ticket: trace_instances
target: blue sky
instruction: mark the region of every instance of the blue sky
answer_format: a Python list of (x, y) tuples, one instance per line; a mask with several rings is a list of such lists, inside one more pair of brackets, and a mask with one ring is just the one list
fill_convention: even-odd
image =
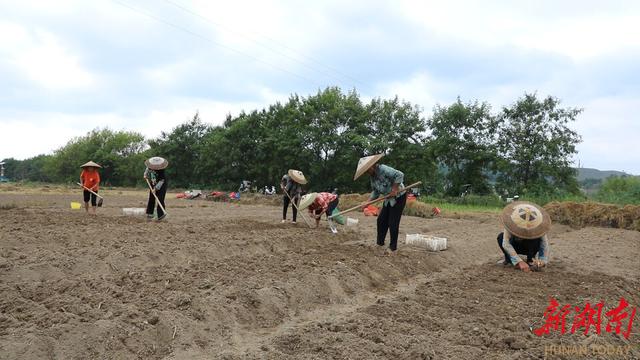
[(585, 108), (572, 127), (584, 137), (577, 158), (583, 166), (640, 174), (640, 156), (636, 140), (640, 131), (640, 1), (618, 1), (276, 1), (96, 0), (19, 1), (0, 0), (0, 158), (13, 157), (20, 159), (52, 151), (95, 127), (134, 130), (152, 138), (190, 118), (197, 110), (205, 122), (221, 125), (227, 113), (234, 115), (286, 100), (292, 92), (305, 96), (327, 86), (356, 89), (365, 100), (375, 97), (389, 98), (396, 95), (423, 108), (427, 117), (435, 104), (447, 105), (459, 96), (465, 101), (488, 101), (496, 112), (528, 92), (559, 97), (563, 106)]

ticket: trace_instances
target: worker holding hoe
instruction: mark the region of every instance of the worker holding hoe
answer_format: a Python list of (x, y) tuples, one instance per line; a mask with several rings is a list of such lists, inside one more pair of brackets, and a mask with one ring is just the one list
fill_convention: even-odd
[(389, 250), (384, 253), (388, 255), (395, 255), (397, 252), (397, 243), (399, 232), (399, 225), (406, 202), (406, 193), (401, 191), (405, 188), (403, 183), (404, 177), (403, 173), (389, 166), (377, 163), (385, 154), (375, 155), (364, 157), (359, 160), (354, 179), (354, 181), (365, 173), (369, 174), (372, 191), (369, 200), (373, 200), (383, 196), (390, 196), (384, 200), (382, 209), (377, 218), (377, 244), (382, 251), (384, 245), (387, 232), (390, 231), (390, 241)]
[(146, 168), (143, 176), (150, 189), (146, 213), (149, 220), (153, 219), (154, 215), (154, 208), (156, 208), (156, 201), (157, 203), (157, 209), (155, 209), (157, 214), (157, 220), (163, 220), (166, 216), (165, 202), (164, 202), (167, 189), (167, 181), (165, 173), (165, 170), (168, 166), (168, 161), (161, 157), (153, 157), (146, 160), (145, 161)]
[(300, 202), (302, 191), (302, 186), (308, 182), (301, 171), (291, 169), (282, 177), (280, 186), (284, 194), (283, 199), (283, 206), (282, 223), (286, 223), (287, 212), (290, 202), (292, 206), (292, 223), (296, 224), (298, 207), (297, 206)]
[[(82, 170), (80, 176), (80, 184), (83, 188), (83, 195), (85, 210), (87, 214), (96, 215), (97, 197), (97, 193), (99, 189), (100, 177), (97, 169), (102, 167), (93, 161), (89, 161), (81, 166)], [(89, 201), (91, 201), (91, 213), (89, 210)]]
[(336, 194), (325, 192), (318, 193), (311, 193), (303, 196), (298, 207), (301, 212), (307, 207), (311, 217), (316, 220), (316, 229), (319, 225), (322, 214), (326, 214), (327, 217), (330, 216), (334, 209), (338, 206), (339, 200), (339, 196)]
[[(548, 262), (549, 250), (549, 242), (546, 234), (550, 228), (551, 224), (550, 216), (543, 208), (535, 204), (524, 201), (518, 201), (509, 204), (504, 208), (501, 218), (504, 228), (497, 238), (498, 244), (504, 255), (503, 265), (512, 265), (525, 272), (533, 271), (537, 271), (546, 266)], [(526, 262), (521, 259), (519, 254), (526, 255)]]

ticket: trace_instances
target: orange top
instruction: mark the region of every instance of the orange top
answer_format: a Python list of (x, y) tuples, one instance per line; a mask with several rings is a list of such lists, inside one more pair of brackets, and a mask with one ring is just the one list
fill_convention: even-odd
[(88, 168), (82, 170), (80, 177), (82, 181), (83, 186), (97, 192), (100, 181), (100, 177), (98, 172), (94, 169), (89, 170)]

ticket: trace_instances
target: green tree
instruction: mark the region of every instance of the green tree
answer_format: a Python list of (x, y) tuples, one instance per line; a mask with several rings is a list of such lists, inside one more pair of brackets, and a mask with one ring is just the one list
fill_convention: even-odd
[(142, 173), (140, 167), (144, 158), (144, 151), (147, 145), (143, 136), (139, 133), (122, 131), (114, 131), (105, 128), (92, 130), (86, 136), (74, 138), (63, 147), (55, 151), (49, 163), (49, 172), (55, 181), (62, 182), (77, 182), (81, 170), (79, 166), (90, 160), (94, 161), (102, 166), (101, 173), (101, 182), (108, 185), (135, 185)]
[(155, 139), (149, 141), (150, 148), (149, 153), (152, 156), (160, 156), (166, 158), (170, 164), (167, 170), (169, 182), (172, 186), (182, 187), (199, 186), (210, 182), (209, 179), (211, 175), (205, 171), (202, 160), (203, 149), (205, 146), (205, 139), (211, 130), (211, 126), (202, 122), (197, 112), (191, 120), (176, 127), (170, 132), (162, 132), (159, 138)]
[(538, 99), (536, 94), (526, 94), (510, 107), (504, 107), (500, 116), (500, 122), (498, 148), (501, 159), (499, 166), (499, 183), (501, 187), (512, 193), (553, 194), (565, 192), (577, 194), (579, 192), (575, 169), (570, 167), (572, 155), (576, 154), (576, 146), (581, 140), (580, 136), (568, 126), (583, 110), (575, 108), (559, 108), (560, 100), (550, 96), (544, 99)]
[(262, 110), (227, 118), (225, 122), (206, 138), (204, 148), (205, 166), (216, 176), (216, 183), (233, 188), (242, 180), (256, 180), (258, 186), (277, 184), (284, 173), (291, 168), (302, 170), (310, 180), (310, 189), (316, 191), (329, 190), (336, 187), (343, 192), (368, 190), (368, 185), (365, 181), (353, 182), (352, 177), (358, 160), (361, 156), (379, 152), (387, 153), (385, 162), (405, 172), (408, 179), (423, 180), (433, 173), (428, 166), (434, 166), (424, 150), (424, 122), (418, 109), (397, 99), (387, 100), (376, 99), (364, 106), (355, 90), (344, 94), (339, 88), (328, 88), (306, 98), (293, 94), (285, 104), (277, 103)]
[[(406, 182), (423, 181), (425, 186), (432, 185), (434, 176), (438, 173), (434, 159), (426, 149), (426, 123), (419, 108), (407, 102), (402, 102), (396, 97), (390, 100), (374, 99), (366, 106), (366, 121), (365, 125), (370, 131), (368, 138), (367, 153), (362, 155), (367, 155), (375, 153), (385, 153), (386, 157), (383, 162), (405, 173)], [(358, 163), (356, 158), (353, 164)], [(365, 188), (368, 191), (368, 183)]]
[(52, 155), (40, 155), (23, 160), (17, 160), (13, 158), (4, 159), (5, 165), (5, 176), (11, 180), (16, 181), (54, 182), (58, 180), (53, 175), (51, 171), (52, 167), (51, 165), (52, 159)]
[(465, 104), (458, 98), (456, 102), (448, 106), (435, 106), (432, 117), (428, 119), (427, 124), (431, 131), (432, 139), (429, 143), (429, 149), (438, 162), (446, 167), (447, 194), (454, 196), (468, 190), (477, 194), (487, 194), (492, 191), (487, 175), (494, 165), (497, 157), (496, 144), (496, 135), (497, 122), (490, 112), (491, 108), (487, 103), (474, 102)]
[(621, 204), (640, 204), (640, 177), (628, 176), (620, 177), (612, 176), (605, 179), (595, 197), (595, 198), (600, 201)]

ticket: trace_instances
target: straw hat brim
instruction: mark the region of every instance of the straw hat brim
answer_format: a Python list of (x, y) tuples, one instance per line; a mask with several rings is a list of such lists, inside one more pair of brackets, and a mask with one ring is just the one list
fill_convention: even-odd
[(380, 160), (384, 155), (385, 154), (376, 154), (378, 155), (373, 155), (361, 158), (358, 163), (356, 171), (354, 177), (354, 181), (358, 179), (361, 176), (370, 168)]
[(544, 208), (534, 203), (523, 201), (517, 201), (509, 204), (504, 208), (501, 216), (501, 220), (506, 230), (517, 237), (524, 239), (536, 239), (541, 237), (547, 233), (551, 226), (551, 218)]
[(81, 164), (81, 168), (89, 167), (102, 168), (100, 165), (92, 161), (90, 161), (86, 163), (82, 165)]
[(315, 200), (318, 195), (318, 193), (313, 192), (315, 193), (310, 193), (303, 196), (300, 201), (298, 208), (299, 210), (303, 210), (309, 207)]
[(145, 160), (145, 164), (149, 169), (154, 170), (162, 170), (167, 168), (168, 166), (168, 160), (165, 159), (160, 157), (155, 157), (156, 159), (160, 159), (163, 160), (159, 163), (151, 163), (151, 161), (150, 160), (155, 158), (152, 158)]
[(288, 175), (291, 179), (297, 183), (302, 185), (307, 184), (307, 181), (302, 171), (297, 170), (293, 169), (289, 169), (288, 171)]

